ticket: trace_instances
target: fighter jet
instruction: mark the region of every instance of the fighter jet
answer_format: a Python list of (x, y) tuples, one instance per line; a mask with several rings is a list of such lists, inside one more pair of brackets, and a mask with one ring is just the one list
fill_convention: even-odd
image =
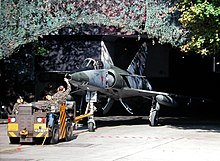
[[(103, 95), (106, 97), (107, 101), (106, 105), (103, 108), (103, 114), (106, 114), (110, 109), (115, 101), (120, 101), (123, 107), (131, 114), (133, 114), (132, 108), (126, 103), (126, 99), (133, 97), (139, 96), (148, 99), (152, 102), (151, 105), (149, 119), (151, 126), (155, 126), (158, 124), (158, 120), (159, 116), (158, 113), (160, 109), (160, 105), (171, 106), (176, 106), (176, 101), (172, 98), (172, 94), (164, 92), (153, 91), (151, 85), (147, 79), (143, 74), (146, 64), (148, 51), (147, 50), (147, 44), (143, 43), (126, 70), (120, 69), (119, 67), (115, 66), (112, 60), (105, 44), (102, 40), (101, 43), (101, 59), (98, 61), (91, 58), (86, 58), (83, 64), (84, 68), (80, 71), (69, 74), (69, 80), (71, 84), (79, 89), (87, 92), (86, 98), (87, 102), (87, 108), (85, 113), (89, 113), (93, 114), (95, 110), (94, 102), (97, 102), (97, 95)], [(96, 127), (94, 120), (92, 118), (88, 121), (89, 131), (93, 131)]]

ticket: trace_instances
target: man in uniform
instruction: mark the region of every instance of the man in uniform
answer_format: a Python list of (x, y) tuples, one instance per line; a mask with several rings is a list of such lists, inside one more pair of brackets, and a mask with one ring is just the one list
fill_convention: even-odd
[(57, 101), (57, 103), (62, 104), (60, 103), (65, 103), (66, 101), (66, 99), (69, 94), (71, 90), (71, 86), (67, 78), (64, 78), (64, 82), (65, 81), (67, 85), (67, 89), (65, 89), (65, 87), (61, 85), (61, 86), (58, 87), (57, 91), (58, 92), (53, 95), (53, 100)]
[[(56, 93), (52, 96), (53, 100), (58, 107), (59, 110), (60, 103), (61, 104), (66, 103), (67, 96), (68, 96), (71, 91), (71, 86), (67, 78), (64, 78), (64, 82), (65, 81), (67, 85), (67, 89), (65, 89), (65, 87), (61, 85), (61, 86), (58, 87), (57, 92), (58, 93)], [(48, 119), (49, 119), (48, 123), (49, 127), (52, 127), (53, 125), (55, 116), (54, 113), (52, 113), (50, 114)]]

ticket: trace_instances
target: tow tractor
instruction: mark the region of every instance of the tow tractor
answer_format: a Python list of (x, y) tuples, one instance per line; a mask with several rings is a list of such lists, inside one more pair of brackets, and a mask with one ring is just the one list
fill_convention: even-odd
[[(71, 106), (67, 108), (67, 104), (51, 105), (50, 111), (45, 110), (45, 106), (49, 105), (47, 101), (37, 101), (37, 102), (19, 105), (18, 114), (14, 115), (8, 115), (8, 135), (10, 143), (14, 144), (16, 143), (35, 142), (42, 139), (42, 145), (46, 141), (49, 143), (54, 144), (58, 143), (61, 139), (68, 141), (73, 139), (74, 116), (73, 112), (75, 107), (75, 103), (69, 105)], [(48, 128), (48, 116), (50, 112), (54, 112), (55, 116), (54, 124), (52, 128)], [(59, 112), (55, 111), (60, 108)]]

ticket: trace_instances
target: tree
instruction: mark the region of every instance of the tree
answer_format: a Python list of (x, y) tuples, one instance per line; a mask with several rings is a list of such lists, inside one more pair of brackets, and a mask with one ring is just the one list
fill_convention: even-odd
[(181, 50), (185, 52), (192, 51), (202, 55), (213, 55), (220, 54), (220, 1), (218, 0), (179, 0), (178, 7), (178, 9), (181, 13), (179, 20), (183, 26), (184, 27), (188, 30), (188, 35), (187, 33), (188, 40), (182, 45), (181, 46)]

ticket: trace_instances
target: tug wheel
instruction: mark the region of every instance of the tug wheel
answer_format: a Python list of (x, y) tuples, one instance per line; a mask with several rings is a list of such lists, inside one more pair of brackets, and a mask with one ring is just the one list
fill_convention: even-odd
[(55, 144), (59, 142), (59, 126), (58, 125), (54, 125), (53, 129), (52, 130), (52, 136), (50, 142), (51, 144)]
[(73, 126), (71, 124), (67, 124), (66, 129), (66, 141), (69, 141), (73, 139)]
[(20, 142), (20, 138), (18, 137), (9, 137), (9, 140), (11, 144), (18, 144)]

